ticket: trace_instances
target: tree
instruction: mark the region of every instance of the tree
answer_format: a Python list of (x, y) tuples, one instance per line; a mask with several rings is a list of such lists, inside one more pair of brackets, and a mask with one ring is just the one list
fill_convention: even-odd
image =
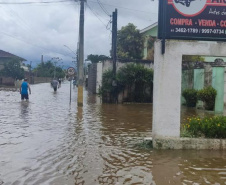
[(97, 63), (101, 61), (101, 62), (106, 60), (110, 58), (109, 57), (104, 55), (96, 55), (90, 54), (89, 56), (88, 54), (86, 61), (91, 61), (93, 63)]
[(117, 73), (117, 78), (118, 86), (120, 86), (125, 89), (126, 88), (128, 89), (128, 93), (130, 97), (131, 100), (137, 102), (150, 102), (152, 101), (153, 81), (153, 70), (148, 68), (146, 68), (142, 65), (138, 64), (128, 64), (122, 67), (121, 67)]
[(137, 27), (131, 23), (130, 22), (127, 26), (120, 28), (122, 29), (118, 31), (117, 38), (117, 54), (118, 58), (125, 59), (142, 59), (143, 55), (143, 51), (144, 37), (141, 35), (139, 30), (135, 28)]
[(205, 59), (201, 56), (186, 55), (183, 55), (182, 60), (182, 61), (195, 62), (200, 61), (198, 62), (205, 61)]
[(11, 77), (15, 79), (17, 78), (18, 79), (23, 79), (24, 77), (24, 70), (25, 69), (21, 68), (20, 62), (15, 58), (13, 58), (8, 61), (4, 63), (4, 68), (0, 71), (0, 75), (7, 77)]
[(38, 65), (33, 71), (37, 73), (37, 76), (42, 77), (54, 77), (54, 70), (55, 72), (56, 70), (56, 75), (55, 77), (58, 78), (62, 78), (66, 75), (65, 74), (62, 68), (58, 66), (57, 65), (55, 70), (55, 64), (51, 61), (47, 61), (46, 63), (42, 62), (39, 64)]

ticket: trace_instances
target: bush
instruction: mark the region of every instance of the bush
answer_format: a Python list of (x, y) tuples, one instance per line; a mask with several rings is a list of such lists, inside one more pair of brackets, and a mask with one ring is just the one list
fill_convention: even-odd
[[(99, 94), (102, 95), (104, 102), (110, 102), (114, 102), (114, 97), (117, 97), (119, 93), (126, 89), (128, 90), (128, 94), (127, 101), (136, 102), (152, 102), (153, 90), (153, 70), (151, 69), (146, 68), (142, 65), (136, 64), (127, 64), (119, 69), (117, 73), (115, 78), (112, 70), (105, 71), (103, 74), (102, 82), (102, 86), (99, 90)], [(114, 81), (118, 84), (114, 86), (113, 87), (113, 82)], [(109, 97), (105, 100), (105, 97)]]
[(198, 91), (198, 99), (204, 102), (205, 105), (204, 106), (206, 110), (213, 110), (215, 105), (215, 100), (217, 93), (217, 92), (213, 87), (209, 86), (207, 87), (206, 87)]
[(151, 69), (146, 68), (142, 65), (138, 64), (127, 64), (119, 69), (117, 73), (117, 80), (119, 85), (124, 89), (128, 88), (129, 94), (128, 101), (141, 102), (152, 102), (153, 86), (153, 70)]
[(186, 89), (182, 92), (182, 96), (185, 98), (186, 102), (186, 105), (189, 107), (195, 107), (198, 99), (197, 94), (198, 91), (194, 89)]
[(209, 118), (205, 117), (207, 118), (200, 119), (199, 117), (189, 118), (187, 118), (187, 123), (183, 125), (182, 129), (181, 136), (196, 137), (215, 138), (226, 138), (226, 117), (224, 116), (214, 116), (216, 117)]

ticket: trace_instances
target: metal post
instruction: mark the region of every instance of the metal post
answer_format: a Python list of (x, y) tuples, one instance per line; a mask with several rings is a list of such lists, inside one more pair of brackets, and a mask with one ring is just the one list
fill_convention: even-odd
[(80, 5), (80, 17), (79, 34), (79, 68), (78, 73), (79, 71), (78, 86), (78, 100), (77, 102), (78, 106), (83, 106), (83, 89), (84, 73), (83, 69), (84, 53), (84, 1), (86, 0), (80, 0), (81, 4)]
[(71, 103), (71, 82), (72, 84), (71, 80), (72, 82), (72, 77), (70, 77), (70, 105)]

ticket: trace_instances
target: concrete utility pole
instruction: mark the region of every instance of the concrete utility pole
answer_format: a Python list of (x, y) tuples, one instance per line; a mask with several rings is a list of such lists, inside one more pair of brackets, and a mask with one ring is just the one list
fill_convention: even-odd
[(78, 65), (79, 63), (78, 74), (79, 74), (78, 79), (78, 95), (77, 102), (78, 106), (83, 106), (83, 92), (84, 74), (83, 64), (84, 60), (84, 4), (85, 0), (80, 0), (80, 16), (79, 33), (79, 60)]
[(116, 8), (114, 13), (113, 11), (112, 20), (112, 51), (113, 67), (113, 78), (112, 85), (114, 88), (113, 98), (113, 102), (116, 103), (118, 102), (117, 93), (117, 89), (116, 91), (117, 87), (116, 74), (116, 69), (117, 53), (117, 10)]
[(112, 25), (112, 50), (113, 66), (113, 73), (115, 78), (116, 74), (116, 68), (117, 52), (117, 10), (116, 8), (114, 13), (113, 11), (112, 18), (113, 16)]

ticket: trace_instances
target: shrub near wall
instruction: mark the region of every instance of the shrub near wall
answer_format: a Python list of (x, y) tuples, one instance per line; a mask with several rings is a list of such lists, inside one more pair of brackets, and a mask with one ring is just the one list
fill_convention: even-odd
[(127, 101), (138, 102), (143, 102), (147, 103), (148, 102), (152, 102), (153, 90), (153, 70), (151, 69), (146, 68), (142, 65), (138, 64), (128, 64), (125, 66), (121, 67), (117, 73), (117, 77), (118, 85), (120, 85), (121, 89), (125, 89), (127, 88), (129, 92), (129, 97), (126, 97)]
[(207, 87), (206, 87), (198, 91), (198, 99), (204, 102), (205, 105), (204, 106), (206, 110), (213, 110), (215, 105), (215, 100), (217, 93), (217, 92), (213, 87), (209, 86)]
[[(111, 100), (116, 96), (118, 96), (119, 93), (125, 91), (123, 90), (128, 90), (128, 96), (124, 97), (124, 101), (131, 102), (146, 102), (144, 103), (152, 102), (153, 88), (153, 70), (151, 69), (145, 68), (144, 66), (137, 64), (128, 64), (120, 68), (116, 75), (116, 79), (114, 78), (113, 73), (111, 70), (106, 71), (103, 73), (102, 80), (102, 86), (99, 90), (99, 94), (101, 94), (104, 102), (115, 102)], [(117, 85), (113, 86), (113, 81), (116, 81)]]
[(202, 119), (198, 117), (191, 118), (187, 118), (187, 123), (185, 123), (182, 127), (181, 137), (194, 137), (217, 138), (226, 138), (226, 117), (224, 116), (214, 116), (216, 117), (206, 118), (202, 118)]
[(195, 107), (198, 100), (200, 100), (204, 102), (204, 108), (207, 110), (213, 110), (215, 105), (215, 100), (217, 93), (217, 92), (213, 87), (209, 86), (199, 90), (191, 89), (187, 89), (183, 90), (182, 95), (185, 98), (186, 102), (186, 106), (191, 107)]
[(191, 107), (195, 107), (198, 100), (197, 91), (198, 93), (198, 91), (194, 89), (186, 89), (182, 92), (182, 96), (185, 98), (186, 102), (186, 106)]

